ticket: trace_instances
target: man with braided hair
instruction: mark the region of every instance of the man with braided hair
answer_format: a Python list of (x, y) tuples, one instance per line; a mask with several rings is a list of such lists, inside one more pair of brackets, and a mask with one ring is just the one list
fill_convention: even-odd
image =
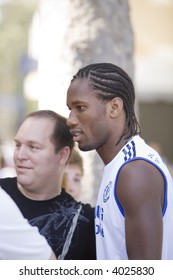
[(82, 151), (89, 151), (95, 149), (105, 164), (102, 181), (100, 187), (96, 206), (95, 217), (95, 226), (97, 253), (97, 259), (118, 259), (122, 260), (129, 259), (173, 259), (173, 184), (171, 176), (166, 166), (157, 152), (145, 143), (145, 142), (140, 136), (140, 127), (136, 118), (134, 109), (135, 101), (135, 93), (133, 84), (127, 73), (119, 67), (110, 63), (95, 63), (87, 66), (79, 70), (72, 80), (67, 92), (67, 105), (70, 111), (67, 123), (73, 136), (73, 140), (77, 142), (79, 147)]

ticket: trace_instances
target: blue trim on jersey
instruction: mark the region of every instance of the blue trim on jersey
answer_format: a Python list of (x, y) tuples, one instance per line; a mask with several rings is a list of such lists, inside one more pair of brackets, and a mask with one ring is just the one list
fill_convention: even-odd
[(115, 182), (114, 187), (114, 194), (115, 200), (122, 215), (125, 216), (124, 214), (124, 210), (118, 199), (117, 195), (116, 194), (116, 188), (119, 174), (121, 170), (124, 165), (129, 163), (130, 162), (137, 160), (144, 160), (150, 163), (156, 167), (161, 173), (163, 177), (164, 181), (164, 200), (162, 212), (162, 217), (163, 217), (166, 211), (167, 205), (167, 194), (168, 190), (166, 189), (168, 189), (167, 184), (167, 180), (165, 175), (158, 165), (155, 164), (151, 161), (145, 158), (139, 157), (135, 157), (137, 158), (132, 158), (132, 159), (127, 161), (122, 165), (118, 171)]

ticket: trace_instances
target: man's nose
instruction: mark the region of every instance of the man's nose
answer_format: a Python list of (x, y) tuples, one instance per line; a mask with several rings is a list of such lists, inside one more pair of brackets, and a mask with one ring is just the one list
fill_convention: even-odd
[(70, 112), (69, 117), (67, 119), (67, 125), (70, 127), (77, 125), (78, 121), (74, 113)]

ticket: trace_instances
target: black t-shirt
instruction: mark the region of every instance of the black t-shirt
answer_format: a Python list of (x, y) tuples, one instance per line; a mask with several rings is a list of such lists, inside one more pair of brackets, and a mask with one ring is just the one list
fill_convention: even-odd
[[(25, 218), (27, 218), (30, 224), (38, 227), (41, 234), (44, 235), (50, 245), (55, 253), (57, 257), (62, 253), (62, 249), (72, 224), (73, 218), (79, 207), (80, 203), (76, 201), (63, 189), (60, 195), (48, 200), (40, 201), (33, 200), (26, 197), (20, 192), (17, 186), (17, 178), (16, 177), (12, 178), (6, 178), (0, 179), (0, 186), (8, 193), (18, 206), (22, 213)], [(64, 259), (83, 260), (89, 260), (96, 259), (95, 241), (94, 224), (94, 209), (88, 204), (82, 204), (82, 208), (78, 218), (77, 223), (71, 242), (68, 252)]]

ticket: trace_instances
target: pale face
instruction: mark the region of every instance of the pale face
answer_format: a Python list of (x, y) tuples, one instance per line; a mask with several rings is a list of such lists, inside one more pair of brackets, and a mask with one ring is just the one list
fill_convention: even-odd
[(80, 167), (76, 164), (68, 164), (65, 169), (65, 180), (66, 186), (65, 188), (67, 192), (77, 200), (80, 200), (80, 198), (82, 190), (82, 171)]
[(62, 159), (62, 150), (56, 154), (54, 145), (50, 140), (50, 136), (53, 130), (54, 125), (54, 121), (44, 118), (36, 118), (33, 117), (26, 119), (19, 129), (17, 133), (15, 138), (15, 142), (14, 161), (17, 174), (18, 182), (23, 188), (29, 192), (37, 194), (44, 193), (51, 194), (56, 194), (58, 185), (62, 183), (58, 181), (62, 179), (62, 174), (65, 163)]

